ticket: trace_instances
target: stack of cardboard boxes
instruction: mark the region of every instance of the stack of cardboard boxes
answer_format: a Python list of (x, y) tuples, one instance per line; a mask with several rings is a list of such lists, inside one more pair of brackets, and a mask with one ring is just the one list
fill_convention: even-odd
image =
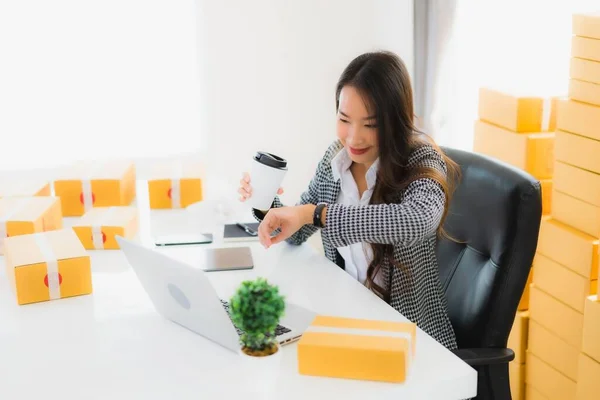
[[(574, 100), (587, 103), (591, 129), (597, 133), (590, 138), (600, 140), (600, 13), (584, 15), (575, 15), (573, 19), (573, 28), (571, 76), (569, 95)], [(596, 294), (586, 297), (583, 315), (583, 323), (582, 346), (578, 362), (577, 399), (582, 400), (597, 399), (600, 395), (600, 291), (596, 289)], [(585, 175), (593, 181), (589, 187), (583, 189), (581, 193), (597, 190), (591, 198), (588, 192), (585, 200), (596, 206), (600, 206), (600, 172), (598, 168), (589, 172)], [(600, 280), (600, 266), (599, 271), (595, 278)]]
[(554, 164), (553, 166), (557, 103), (558, 97), (544, 97), (528, 96), (515, 92), (501, 91), (489, 88), (481, 88), (479, 92), (478, 113), (479, 118), (475, 123), (473, 151), (493, 157), (516, 167), (524, 170), (540, 180), (542, 186), (543, 204), (543, 214), (548, 215), (551, 211)]
[[(474, 141), (474, 151), (493, 157), (528, 172), (541, 181), (544, 216), (549, 216), (552, 209), (552, 202), (554, 167), (554, 153), (557, 103), (559, 98), (527, 96), (516, 92), (501, 91), (488, 88), (481, 88), (479, 95), (478, 119), (475, 124)], [(515, 351), (515, 359), (509, 366), (512, 396), (516, 400), (524, 399), (525, 393), (526, 353), (529, 327), (529, 303), (530, 291), (529, 287), (533, 274), (533, 269), (519, 305), (519, 309), (507, 345)]]
[(558, 101), (558, 108), (551, 218), (542, 220), (533, 280), (530, 290), (529, 329), (526, 369), (526, 385), (527, 399), (572, 399), (583, 400), (600, 398), (600, 305), (597, 301), (598, 267), (598, 247), (600, 235), (600, 15), (576, 15), (573, 19), (573, 32), (569, 92), (569, 97)]

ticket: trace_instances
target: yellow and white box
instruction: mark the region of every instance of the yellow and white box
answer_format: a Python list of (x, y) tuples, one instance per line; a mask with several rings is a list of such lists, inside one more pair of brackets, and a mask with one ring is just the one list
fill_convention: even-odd
[(600, 61), (600, 39), (596, 39), (578, 36), (572, 36), (571, 51), (571, 57), (586, 59), (594, 61)]
[(0, 198), (5, 197), (41, 196), (51, 196), (51, 187), (49, 181), (37, 180), (15, 176), (14, 178), (8, 178), (0, 179)]
[(584, 233), (554, 219), (542, 219), (539, 235), (537, 252), (575, 272), (588, 280), (597, 280), (599, 261), (599, 239)]
[(416, 350), (416, 325), (409, 322), (391, 322), (324, 316), (317, 316), (298, 343), (298, 363), (299, 373), (303, 375), (400, 383), (406, 381)]
[(60, 199), (54, 197), (32, 196), (30, 197), (10, 197), (0, 198), (0, 255), (4, 252), (4, 243), (5, 238), (21, 235), (53, 230), (62, 229), (62, 216)]
[(577, 382), (577, 393), (576, 400), (597, 400), (600, 396), (600, 363), (594, 360), (582, 352), (579, 356), (579, 372)]
[(174, 160), (176, 161), (158, 163), (153, 166), (149, 174), (148, 183), (148, 187), (151, 209), (176, 209), (183, 208), (203, 200), (203, 189), (205, 178), (204, 168), (202, 163), (189, 160)]
[(600, 174), (600, 157), (597, 155), (600, 154), (600, 141), (559, 130), (557, 130), (555, 138), (555, 156), (556, 160), (584, 169)]
[[(534, 282), (531, 287), (530, 308), (530, 321), (536, 322), (572, 346), (578, 349), (581, 348), (583, 328), (583, 314), (578, 312), (550, 295), (537, 288)], [(528, 345), (531, 346), (531, 341)]]
[(571, 58), (570, 62), (569, 77), (572, 79), (574, 79), (587, 82), (600, 84), (600, 62), (578, 58)]
[(600, 106), (600, 84), (582, 81), (574, 79), (570, 79), (569, 83), (568, 94), (571, 99), (582, 102), (587, 103), (598, 106)]
[(529, 344), (528, 351), (550, 366), (574, 381), (577, 381), (578, 363), (578, 359), (581, 349), (572, 346), (541, 325), (534, 321), (531, 321), (529, 329)]
[(509, 365), (509, 372), (510, 388), (512, 400), (525, 400), (525, 384), (526, 364), (518, 364), (513, 361)]
[(600, 140), (600, 129), (597, 128), (600, 126), (600, 107), (584, 103), (571, 100), (562, 100), (558, 102), (558, 112), (557, 129), (583, 136), (596, 140)]
[(587, 278), (582, 276), (566, 267), (561, 265), (553, 260), (538, 253), (536, 257), (535, 285), (541, 290), (549, 294), (558, 300), (581, 313), (584, 312), (585, 301), (587, 297), (597, 292), (598, 282), (595, 277)]
[(94, 162), (80, 162), (70, 166), (54, 183), (55, 195), (61, 198), (64, 216), (70, 217), (83, 215), (94, 207), (127, 206), (131, 204), (135, 196), (135, 182), (136, 178), (135, 167), (132, 162), (118, 160), (120, 161)]
[[(542, 195), (542, 211), (543, 215), (550, 215), (552, 207), (552, 196), (554, 184), (552, 179), (548, 179), (544, 180), (540, 180)], [(553, 171), (554, 176), (556, 171)]]
[[(575, 399), (575, 394), (577, 389), (577, 385), (575, 381), (567, 377), (555, 369), (532, 353), (528, 351), (527, 356), (526, 379), (525, 377), (527, 388), (531, 387), (544, 398), (550, 400), (560, 400)], [(530, 399), (529, 394), (527, 394), (526, 399)]]
[(516, 315), (508, 340), (507, 346), (515, 352), (515, 357), (512, 363), (519, 364), (524, 364), (526, 359), (527, 341), (528, 341), (529, 311), (519, 311)]
[(5, 261), (8, 275), (16, 296), (19, 305), (46, 301), (92, 293), (91, 263), (89, 256), (76, 235), (71, 228), (52, 231), (18, 236), (7, 238), (5, 242)]
[(591, 295), (586, 300), (584, 314), (582, 351), (596, 361), (600, 363), (600, 297), (597, 295)]
[(554, 188), (558, 191), (596, 206), (600, 206), (600, 174), (581, 169), (559, 161), (557, 161), (554, 168), (555, 180)]
[(556, 122), (556, 102), (559, 97), (548, 97), (534, 96), (513, 92), (496, 90), (496, 89), (483, 87), (479, 89), (478, 110), (478, 115), (481, 120), (497, 125), (514, 132), (523, 133), (551, 132), (555, 130)]
[(476, 121), (474, 128), (474, 142), (473, 151), (496, 158), (513, 166), (529, 173), (538, 179), (550, 179), (553, 177), (554, 159), (554, 150), (555, 142), (554, 133), (543, 133), (519, 134), (483, 121)]
[(525, 399), (528, 400), (549, 400), (549, 398), (541, 394), (538, 390), (534, 388), (530, 385), (526, 384), (525, 395)]
[(120, 249), (115, 236), (120, 236), (129, 239), (133, 238), (138, 230), (138, 213), (136, 207), (97, 207), (89, 211), (76, 222), (72, 227), (86, 250), (97, 250)]
[(573, 14), (572, 19), (572, 31), (573, 35), (597, 39), (600, 39), (600, 12), (592, 12), (590, 13), (579, 13)]
[(566, 194), (555, 190), (553, 194), (553, 200), (552, 217), (587, 234), (597, 238), (600, 237), (600, 207), (596, 206)]

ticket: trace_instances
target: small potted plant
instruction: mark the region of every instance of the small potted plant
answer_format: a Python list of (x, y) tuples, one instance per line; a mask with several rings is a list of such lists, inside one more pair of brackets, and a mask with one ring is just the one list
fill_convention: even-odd
[(270, 357), (279, 352), (279, 347), (275, 334), (275, 330), (285, 310), (284, 296), (280, 295), (278, 287), (269, 283), (266, 279), (260, 277), (252, 281), (244, 281), (230, 300), (230, 309), (232, 321), (242, 332), (240, 339), (243, 353), (254, 358), (261, 357)]

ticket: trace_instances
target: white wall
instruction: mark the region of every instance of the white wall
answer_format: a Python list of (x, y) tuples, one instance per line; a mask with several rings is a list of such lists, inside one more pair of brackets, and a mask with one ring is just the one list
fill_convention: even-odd
[(46, 168), (84, 158), (137, 157), (160, 156), (202, 147), (202, 139), (199, 134), (198, 91), (195, 0), (114, 0), (92, 1), (70, 0), (29, 0), (25, 1), (0, 1), (0, 170)]
[(335, 136), (335, 84), (344, 67), (356, 56), (363, 52), (378, 49), (392, 50), (403, 58), (412, 72), (413, 54), (413, 15), (412, 0), (203, 0), (197, 0), (199, 61), (202, 90), (202, 118), (212, 159), (211, 166), (235, 185), (250, 162), (255, 151), (262, 150), (273, 152), (289, 160), (289, 172), (284, 182), (286, 193), (284, 200), (289, 204), (294, 203), (308, 183), (320, 158)]

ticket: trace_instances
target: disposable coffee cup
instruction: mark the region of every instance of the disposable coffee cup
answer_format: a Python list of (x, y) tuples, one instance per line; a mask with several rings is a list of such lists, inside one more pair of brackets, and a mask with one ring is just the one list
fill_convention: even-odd
[(253, 159), (250, 176), (251, 181), (252, 193), (247, 203), (253, 208), (260, 210), (266, 210), (270, 209), (287, 171), (287, 161), (280, 157), (270, 153), (262, 152), (257, 152)]

